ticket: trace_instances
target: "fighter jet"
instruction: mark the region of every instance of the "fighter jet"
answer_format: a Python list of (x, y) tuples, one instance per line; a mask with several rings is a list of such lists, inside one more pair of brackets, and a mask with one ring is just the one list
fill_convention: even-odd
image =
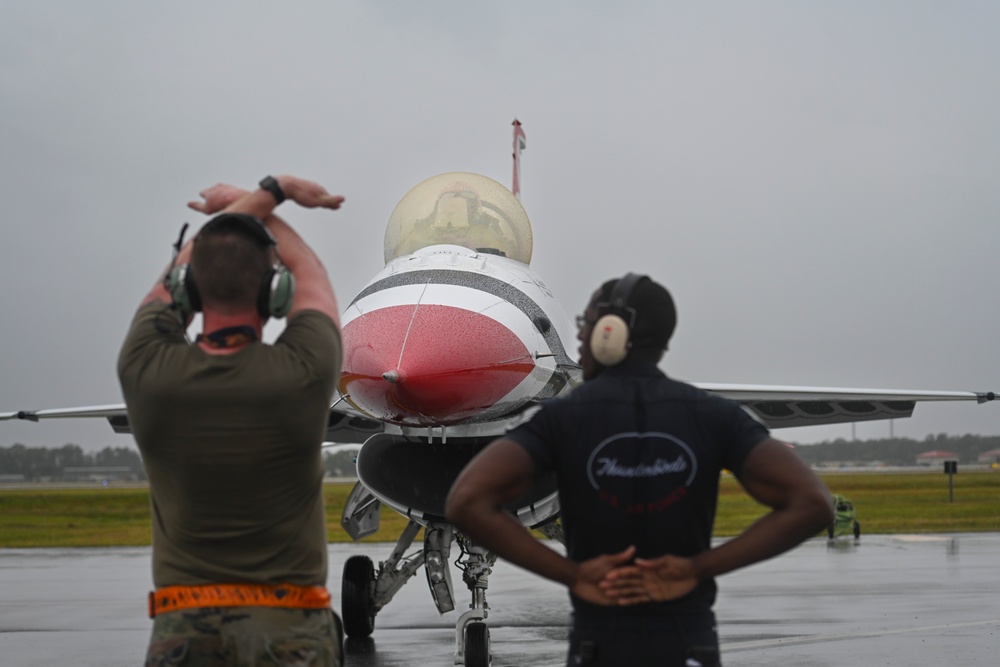
[[(480, 449), (531, 413), (542, 401), (568, 393), (581, 381), (581, 368), (568, 351), (575, 348), (575, 328), (551, 292), (530, 266), (533, 244), (530, 220), (515, 193), (520, 189), (520, 153), (526, 144), (523, 126), (514, 120), (514, 192), (487, 176), (460, 172), (440, 174), (418, 184), (402, 198), (389, 217), (384, 244), (385, 266), (350, 303), (341, 317), (344, 354), (338, 397), (331, 408), (326, 439), (340, 446), (355, 445), (358, 480), (341, 516), (343, 528), (355, 541), (378, 531), (382, 504), (408, 518), (408, 524), (389, 556), (376, 565), (368, 555), (353, 556), (345, 563), (342, 582), (342, 615), (348, 638), (363, 639), (373, 634), (378, 613), (422, 566), (434, 604), (442, 615), (457, 609), (449, 564), (453, 547), (459, 551), (456, 563), (472, 600), (456, 621), (455, 662), (478, 667), (490, 664), (487, 591), (495, 556), (446, 523), (444, 508), (445, 497), (459, 472)], [(910, 417), (917, 401), (993, 401), (992, 393), (700, 384), (703, 389), (741, 402), (754, 416), (771, 428)], [(557, 541), (562, 538), (555, 478), (547, 475), (507, 509), (525, 525)], [(116, 432), (130, 432), (124, 404), (82, 408), (0, 413), (0, 420), (105, 416)], [(406, 555), (422, 529), (422, 548)]]

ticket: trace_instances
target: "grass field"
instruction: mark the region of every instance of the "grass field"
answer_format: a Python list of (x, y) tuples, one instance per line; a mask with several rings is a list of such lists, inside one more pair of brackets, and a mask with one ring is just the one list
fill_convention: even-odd
[[(1000, 472), (961, 473), (954, 477), (954, 502), (949, 502), (948, 477), (942, 473), (870, 473), (825, 475), (824, 480), (832, 492), (848, 496), (855, 505), (864, 534), (979, 532), (1000, 532)], [(149, 545), (151, 539), (148, 492), (145, 488), (96, 487), (92, 489), (64, 489), (40, 487), (36, 489), (0, 489), (0, 548), (139, 546)], [(715, 534), (720, 537), (735, 535), (764, 513), (765, 509), (747, 497), (734, 479), (725, 476), (722, 480)], [(339, 526), (342, 507), (351, 489), (351, 484), (329, 484), (324, 487), (328, 524), (328, 537), (331, 542), (347, 542), (351, 540)], [(383, 509), (381, 530), (364, 541), (394, 543), (407, 521), (391, 510)]]

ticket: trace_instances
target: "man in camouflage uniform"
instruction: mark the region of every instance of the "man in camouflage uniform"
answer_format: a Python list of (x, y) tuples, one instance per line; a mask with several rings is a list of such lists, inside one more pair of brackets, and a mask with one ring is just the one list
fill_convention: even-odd
[[(150, 594), (150, 614), (154, 621), (146, 665), (311, 665), (331, 667), (342, 665), (342, 631), (326, 590), (327, 562), (321, 447), (341, 360), (339, 318), (333, 289), (318, 257), (290, 226), (271, 213), (286, 197), (304, 207), (338, 209), (343, 200), (314, 183), (290, 176), (266, 177), (254, 192), (219, 184), (200, 193), (205, 200), (188, 204), (197, 211), (215, 215), (185, 247), (178, 241), (176, 259), (142, 302), (120, 352), (118, 371), (131, 425), (150, 481), (155, 591)], [(273, 345), (260, 342), (265, 320), (287, 315), (287, 325)], [(194, 312), (202, 311), (204, 332), (191, 345), (184, 334)]]

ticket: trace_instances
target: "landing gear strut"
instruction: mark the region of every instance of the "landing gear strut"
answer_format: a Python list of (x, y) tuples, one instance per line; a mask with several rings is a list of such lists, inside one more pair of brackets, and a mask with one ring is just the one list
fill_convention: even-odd
[(420, 524), (411, 520), (403, 531), (389, 559), (380, 563), (377, 575), (368, 556), (353, 556), (345, 563), (342, 592), (342, 607), (345, 632), (349, 637), (358, 638), (369, 637), (373, 631), (375, 616), (391, 599), (424, 562), (424, 552), (404, 558), (403, 553), (412, 543), (421, 528)]
[(455, 662), (470, 667), (488, 667), (491, 663), (489, 631), (485, 621), (488, 615), (489, 606), (486, 602), (486, 591), (488, 587), (488, 579), (496, 560), (496, 556), (483, 547), (476, 545), (463, 535), (458, 534), (457, 538), (462, 554), (456, 564), (463, 572), (463, 579), (472, 594), (470, 609), (461, 615), (456, 624), (456, 645)]

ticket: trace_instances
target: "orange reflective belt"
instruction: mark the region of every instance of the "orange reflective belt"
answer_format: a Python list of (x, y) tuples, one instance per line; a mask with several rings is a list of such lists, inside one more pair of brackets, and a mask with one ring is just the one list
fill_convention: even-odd
[(288, 584), (267, 585), (257, 584), (208, 584), (203, 585), (164, 587), (149, 593), (149, 615), (152, 619), (158, 614), (185, 609), (204, 607), (233, 607), (240, 606), (273, 607), (301, 609), (314, 609), (329, 608), (331, 599), (328, 591), (323, 586), (299, 586)]

